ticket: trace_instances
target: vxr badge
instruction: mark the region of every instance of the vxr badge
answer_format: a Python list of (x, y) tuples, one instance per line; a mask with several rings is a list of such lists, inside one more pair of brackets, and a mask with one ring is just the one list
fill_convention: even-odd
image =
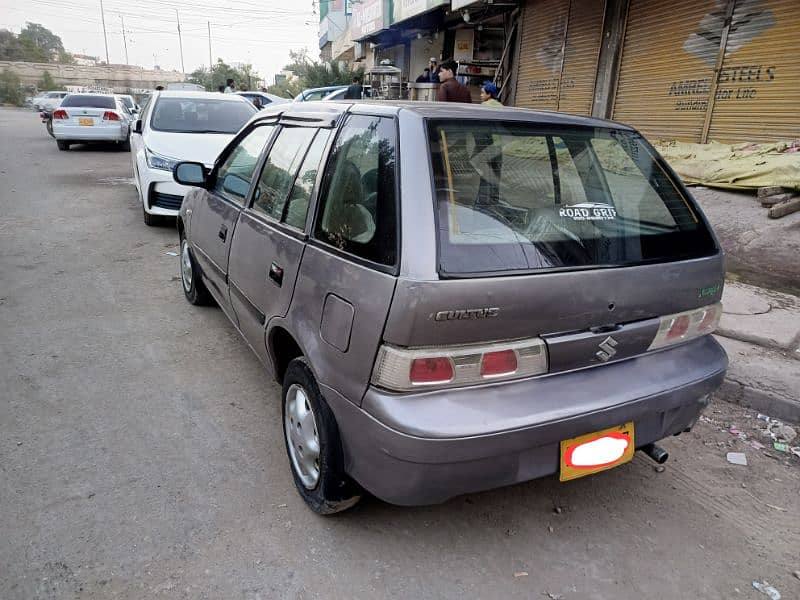
[(618, 346), (618, 342), (612, 337), (608, 336), (603, 342), (599, 344), (600, 350), (594, 355), (603, 362), (606, 362), (615, 356), (617, 352), (616, 347)]

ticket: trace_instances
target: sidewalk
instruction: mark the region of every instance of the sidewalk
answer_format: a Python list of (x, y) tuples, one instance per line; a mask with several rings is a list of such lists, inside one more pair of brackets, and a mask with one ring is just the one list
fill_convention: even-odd
[(724, 313), (716, 336), (729, 355), (730, 365), (722, 391), (725, 398), (779, 419), (800, 422), (800, 298), (745, 284), (727, 281), (723, 295)]

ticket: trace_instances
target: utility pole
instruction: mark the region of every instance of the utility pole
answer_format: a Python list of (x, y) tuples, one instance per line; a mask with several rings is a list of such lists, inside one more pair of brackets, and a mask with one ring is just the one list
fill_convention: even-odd
[(208, 26), (208, 35), (209, 57), (209, 73), (211, 73), (213, 68), (212, 52), (211, 43), (211, 36), (210, 21), (207, 22)]
[(182, 71), (185, 76), (185, 70), (183, 52), (181, 32), (179, 17), (178, 11), (179, 10), (175, 9), (176, 14), (177, 26), (178, 35), (179, 39), (180, 51), (181, 63)]
[(104, 17), (104, 11), (103, 2), (104, 1), (100, 0), (101, 13), (101, 17), (104, 37), (105, 46), (106, 60), (106, 65), (110, 64), (109, 58), (108, 47), (107, 35)]
[(125, 57), (126, 65), (129, 65), (128, 52), (127, 45), (125, 28), (124, 23), (124, 18), (121, 14), (120, 16), (122, 28), (122, 33), (125, 52)]

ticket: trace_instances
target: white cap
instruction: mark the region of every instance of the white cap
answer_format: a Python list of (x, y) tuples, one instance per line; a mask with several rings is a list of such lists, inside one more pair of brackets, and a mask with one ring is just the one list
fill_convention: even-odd
[(436, 58), (435, 57), (431, 57), (429, 62), (438, 62)]

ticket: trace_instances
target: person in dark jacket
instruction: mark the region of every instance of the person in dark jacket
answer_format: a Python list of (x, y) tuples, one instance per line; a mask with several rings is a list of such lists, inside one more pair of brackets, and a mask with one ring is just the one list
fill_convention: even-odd
[(469, 88), (456, 80), (455, 75), (457, 68), (457, 63), (452, 60), (447, 60), (440, 65), (439, 77), (441, 84), (437, 91), (437, 101), (448, 102), (472, 103), (471, 94)]
[(424, 68), (423, 73), (416, 78), (416, 83), (430, 83), (431, 81), (430, 70), (429, 68)]
[(344, 95), (344, 99), (362, 99), (363, 89), (358, 76), (353, 77), (351, 85), (347, 89)]

